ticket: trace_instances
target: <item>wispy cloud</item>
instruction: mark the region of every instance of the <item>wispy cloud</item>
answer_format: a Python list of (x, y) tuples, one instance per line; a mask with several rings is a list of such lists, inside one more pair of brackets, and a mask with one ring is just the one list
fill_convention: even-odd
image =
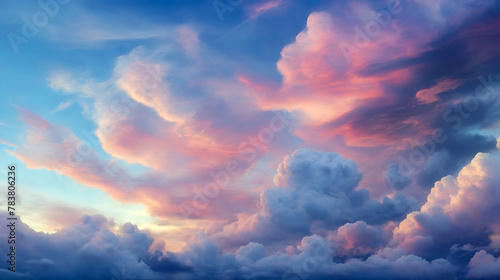
[(62, 111), (68, 108), (72, 105), (74, 104), (74, 100), (67, 100), (58, 104), (58, 106), (50, 112), (54, 113)]

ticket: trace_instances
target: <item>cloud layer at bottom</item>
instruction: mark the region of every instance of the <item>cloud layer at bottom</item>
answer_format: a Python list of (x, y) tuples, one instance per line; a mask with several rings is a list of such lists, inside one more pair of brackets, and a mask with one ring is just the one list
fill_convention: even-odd
[[(500, 217), (491, 213), (497, 213), (500, 194), (498, 190), (500, 162), (498, 152), (489, 154), (479, 153), (456, 177), (448, 176), (436, 183), (422, 208), (400, 218), (382, 214), (398, 208), (389, 197), (382, 203), (367, 198), (353, 199), (362, 189), (357, 189), (360, 175), (354, 163), (335, 154), (298, 150), (283, 161), (275, 178), (277, 186), (263, 191), (260, 212), (247, 221), (240, 221), (249, 231), (254, 226), (262, 231), (246, 236), (242, 230), (231, 233), (239, 240), (245, 240), (245, 244), (239, 247), (223, 238), (234, 226), (213, 234), (199, 233), (192, 237), (187, 246), (179, 253), (164, 252), (162, 242), (156, 242), (149, 232), (129, 223), (121, 225), (117, 231), (113, 221), (101, 216), (83, 216), (80, 221), (53, 234), (35, 232), (22, 222), (18, 222), (18, 265), (16, 274), (0, 269), (0, 275), (9, 279), (244, 279), (358, 279), (452, 279), (456, 278), (493, 279), (500, 276), (498, 256), (498, 238), (500, 231)], [(367, 210), (374, 211), (387, 218), (383, 221), (370, 220), (368, 215), (350, 215), (350, 220), (333, 220), (321, 214), (319, 202), (307, 203), (307, 199), (314, 198), (314, 192), (322, 192), (325, 197), (336, 198), (327, 205), (346, 204), (337, 197), (342, 197), (358, 207), (332, 209), (331, 212)], [(268, 236), (298, 219), (305, 225), (302, 236), (291, 234), (280, 241)], [(283, 193), (272, 199), (271, 193)], [(262, 228), (258, 223), (266, 223), (267, 229)], [(2, 232), (2, 239), (7, 239), (6, 233)]]

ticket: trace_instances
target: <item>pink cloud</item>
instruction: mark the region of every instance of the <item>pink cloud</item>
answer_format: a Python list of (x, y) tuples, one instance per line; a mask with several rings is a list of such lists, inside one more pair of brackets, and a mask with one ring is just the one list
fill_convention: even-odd
[[(277, 65), (278, 69), (283, 76), (282, 88), (276, 91), (258, 85), (254, 85), (245, 76), (239, 79), (257, 93), (260, 107), (267, 109), (274, 108), (286, 108), (304, 113), (305, 123), (316, 126), (335, 120), (345, 114), (370, 103), (377, 99), (383, 99), (390, 104), (394, 98), (382, 88), (384, 84), (402, 84), (410, 78), (408, 69), (397, 70), (379, 75), (368, 76), (360, 74), (360, 71), (367, 67), (376, 60), (391, 59), (399, 53), (386, 50), (393, 43), (385, 41), (382, 38), (390, 38), (393, 32), (386, 30), (388, 34), (382, 34), (376, 41), (372, 41), (369, 46), (365, 47), (357, 60), (350, 65), (339, 47), (340, 43), (351, 39), (355, 35), (339, 28), (328, 13), (312, 13), (308, 19), (306, 29), (297, 36), (295, 42), (283, 48), (280, 60)], [(405, 52), (400, 51), (399, 55), (406, 55)]]
[(253, 6), (252, 7), (251, 13), (251, 17), (254, 17), (271, 9), (278, 7), (284, 3), (284, 1), (282, 0), (274, 0), (270, 1), (266, 1), (262, 3), (257, 4)]
[(421, 90), (417, 92), (416, 97), (419, 101), (426, 103), (431, 103), (435, 102), (439, 100), (437, 96), (440, 93), (454, 89), (461, 85), (462, 83), (461, 81), (449, 80), (442, 80), (444, 81), (439, 81), (438, 84), (430, 88)]
[[(119, 201), (144, 204), (152, 214), (162, 219), (182, 224), (183, 217), (179, 210), (179, 206), (183, 204), (189, 205), (194, 199), (193, 188), (203, 189), (206, 184), (213, 183), (213, 179), (208, 174), (211, 169), (201, 168), (197, 174), (193, 168), (189, 176), (172, 176), (172, 174), (152, 171), (136, 175), (132, 175), (123, 165), (114, 163), (113, 160), (102, 160), (89, 143), (78, 139), (70, 129), (52, 124), (28, 110), (20, 108), (21, 117), (29, 127), (26, 142), (15, 149), (7, 151), (26, 164), (28, 168), (53, 170), (87, 186), (102, 189)], [(198, 208), (198, 213), (189, 218), (208, 219), (223, 221), (231, 219), (235, 214), (244, 209), (251, 209), (255, 199), (252, 195), (243, 190), (229, 189), (221, 189), (219, 194), (215, 197), (211, 197), (210, 202), (204, 208)], [(130, 140), (130, 142), (120, 143), (136, 151), (148, 151)], [(149, 145), (158, 144), (153, 140), (149, 141), (146, 137), (139, 135)], [(215, 171), (225, 168), (225, 166), (212, 166)], [(128, 139), (133, 133), (121, 139)]]

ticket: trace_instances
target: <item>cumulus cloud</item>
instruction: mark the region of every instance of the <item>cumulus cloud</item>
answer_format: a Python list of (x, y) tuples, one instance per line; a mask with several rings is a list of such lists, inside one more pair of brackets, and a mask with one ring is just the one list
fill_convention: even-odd
[(384, 228), (369, 225), (363, 221), (358, 221), (354, 223), (348, 223), (338, 228), (336, 232), (330, 234), (328, 238), (333, 243), (334, 251), (338, 257), (360, 257), (372, 255), (384, 247), (387, 243), (391, 236), (386, 232)]
[[(19, 222), (19, 251), (24, 260), (19, 263), (19, 270), (27, 273), (18, 275), (20, 279), (99, 279), (121, 275), (143, 279), (161, 279), (168, 276), (174, 279), (261, 279), (292, 278), (327, 279), (333, 277), (344, 279), (442, 279), (456, 276), (458, 269), (450, 261), (439, 257), (447, 255), (459, 244), (468, 243), (462, 249), (488, 245), (488, 234), (492, 234), (499, 221), (494, 215), (487, 215), (499, 210), (495, 203), (498, 199), (495, 183), (500, 181), (495, 172), (500, 165), (498, 158), (487, 154), (480, 154), (454, 178), (449, 176), (436, 183), (421, 211), (409, 214), (394, 230), (394, 240), (391, 241), (391, 229), (409, 210), (388, 198), (383, 203), (355, 193), (362, 192), (357, 186), (361, 176), (353, 162), (333, 153), (324, 153), (303, 149), (287, 157), (279, 167), (275, 179), (277, 186), (263, 192), (261, 212), (224, 229), (223, 233), (211, 235), (197, 233), (179, 253), (152, 251), (153, 239), (150, 234), (129, 223), (120, 226), (117, 232), (114, 222), (101, 216), (85, 216), (77, 223), (64, 228), (53, 234), (36, 233), (23, 223)], [(497, 276), (499, 259), (480, 250), (469, 262), (467, 276), (471, 278), (490, 278)], [(328, 209), (325, 216), (313, 206), (323, 202), (319, 197), (332, 198), (333, 205), (340, 204), (341, 208)], [(286, 232), (298, 225), (304, 228), (293, 228), (297, 235), (292, 238)], [(226, 243), (232, 234), (238, 238), (237, 242)], [(377, 212), (377, 219), (372, 216), (367, 212)], [(266, 197), (269, 190), (276, 197)], [(346, 218), (334, 215), (341, 211)], [(296, 225), (284, 219), (299, 221)], [(241, 236), (253, 231), (251, 235)]]
[(396, 163), (391, 163), (388, 167), (386, 172), (384, 173), (384, 177), (386, 182), (388, 186), (392, 187), (398, 190), (400, 190), (411, 184), (412, 180), (409, 178), (402, 175), (402, 171), (400, 165)]
[[(311, 279), (324, 279), (334, 277), (350, 279), (393, 279), (425, 277), (429, 279), (437, 279), (451, 274), (455, 268), (445, 260), (435, 260), (430, 262), (413, 255), (407, 255), (400, 249), (383, 249), (366, 259), (350, 259), (344, 263), (333, 262), (333, 241), (317, 235), (306, 236), (296, 245), (274, 252), (267, 252), (263, 244), (252, 242), (237, 249), (234, 253), (224, 252), (204, 234), (196, 234), (181, 252), (175, 253), (157, 251), (151, 252), (153, 240), (149, 232), (141, 230), (129, 223), (120, 226), (118, 232), (114, 232), (115, 225), (112, 220), (97, 216), (82, 216), (79, 222), (68, 226), (51, 235), (33, 231), (20, 220), (17, 226), (19, 244), (16, 248), (19, 258), (15, 279), (166, 279), (252, 279), (290, 279), (307, 276)], [(353, 233), (358, 227), (370, 231), (366, 224), (358, 223), (354, 225), (345, 225), (348, 232)], [(6, 275), (8, 271), (1, 269), (0, 275)], [(1, 217), (6, 218), (4, 212)]]
[(240, 244), (253, 240), (266, 244), (270, 242), (282, 241), (284, 236), (299, 238), (310, 233), (316, 229), (334, 229), (347, 223), (354, 223), (358, 221), (363, 221), (369, 224), (382, 224), (387, 222), (400, 220), (416, 206), (416, 202), (400, 194), (396, 194), (393, 198), (384, 197), (381, 202), (371, 198), (368, 190), (357, 187), (361, 177), (354, 162), (343, 158), (337, 154), (320, 152), (304, 149), (300, 149), (285, 158), (278, 168), (277, 174), (274, 179), (277, 186), (265, 190), (261, 196), (261, 211), (249, 217), (241, 217), (237, 222), (225, 226), (222, 232), (215, 234), (214, 238), (220, 242)]
[(264, 256), (264, 248), (262, 244), (252, 243), (241, 247), (234, 253), (226, 253), (220, 252), (218, 247), (205, 236), (199, 236), (187, 249), (179, 254), (179, 259), (183, 259), (199, 268), (188, 274), (188, 279), (319, 279), (329, 279), (333, 277), (337, 279), (403, 279), (414, 278), (441, 279), (452, 276), (456, 269), (451, 263), (444, 259), (440, 259), (429, 262), (424, 259), (414, 255), (406, 255), (403, 250), (386, 248), (379, 251), (364, 260), (360, 258), (351, 258), (344, 262), (335, 262), (332, 248), (334, 244), (326, 238), (317, 235), (306, 236), (297, 244)]
[(499, 217), (490, 213), (498, 213), (500, 209), (497, 202), (500, 198), (497, 188), (500, 178), (497, 171), (500, 166), (500, 161), (496, 155), (478, 153), (472, 162), (461, 170), (457, 177), (447, 176), (435, 184), (421, 210), (409, 214), (394, 231), (394, 239), (400, 246), (409, 252), (428, 257), (444, 256), (454, 244), (464, 245), (483, 246), (490, 244), (490, 236), (496, 233), (495, 230), (500, 223)]
[[(325, 153), (302, 149), (287, 157), (279, 167), (275, 180), (278, 186), (284, 185), (284, 188), (274, 188), (266, 191), (263, 196), (264, 208), (273, 217), (285, 220), (281, 208), (294, 213), (304, 212), (312, 221), (322, 221), (325, 226), (338, 226), (346, 223), (362, 220), (372, 224), (380, 224), (390, 220), (396, 220), (403, 217), (412, 206), (412, 201), (397, 193), (392, 199), (384, 197), (381, 203), (370, 198), (369, 191), (362, 189), (356, 189), (361, 177), (353, 160), (347, 160), (334, 153)], [(293, 219), (291, 214), (288, 219)]]
[[(140, 230), (136, 226), (129, 223), (120, 226), (118, 232), (114, 232), (114, 222), (102, 216), (84, 216), (76, 223), (68, 226), (54, 234), (45, 234), (41, 232), (35, 232), (20, 220), (16, 222), (17, 240), (16, 253), (18, 256), (17, 269), (23, 277), (19, 279), (112, 279), (117, 272), (124, 277), (134, 277), (138, 279), (151, 279), (155, 277), (155, 273), (139, 258), (149, 255), (148, 250), (154, 241), (149, 232)], [(7, 239), (7, 232), (2, 230), (1, 235), (3, 239)], [(2, 219), (6, 219), (6, 213), (1, 213)]]
[(482, 250), (477, 252), (469, 262), (468, 267), (467, 278), (482, 279), (486, 278), (491, 279), (500, 277), (500, 259), (493, 256), (489, 254), (486, 251)]

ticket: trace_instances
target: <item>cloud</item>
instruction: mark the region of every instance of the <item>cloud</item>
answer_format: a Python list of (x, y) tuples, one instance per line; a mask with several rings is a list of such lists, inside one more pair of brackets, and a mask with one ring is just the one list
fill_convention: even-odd
[(438, 84), (431, 88), (421, 90), (416, 93), (416, 96), (417, 100), (427, 103), (431, 103), (436, 101), (439, 99), (435, 96), (441, 93), (455, 89), (463, 83), (461, 81), (445, 80), (443, 80), (443, 81), (439, 81)]
[(69, 100), (62, 102), (58, 104), (58, 105), (55, 109), (51, 111), (53, 113), (61, 111), (66, 109), (67, 108), (68, 108), (74, 104), (74, 101), (72, 100)]
[[(95, 216), (82, 216), (78, 222), (68, 226), (53, 234), (46, 234), (34, 231), (20, 220), (16, 221), (17, 244), (16, 253), (19, 257), (16, 264), (17, 269), (25, 278), (19, 279), (112, 279), (115, 271), (120, 272), (124, 278), (134, 277), (144, 279), (154, 279), (155, 273), (139, 258), (149, 255), (148, 251), (153, 241), (149, 232), (139, 230), (136, 226), (129, 223), (121, 225), (117, 233), (113, 232), (114, 222), (96, 214)], [(3, 238), (7, 239), (7, 232), (2, 231)], [(2, 213), (1, 217), (6, 220), (6, 213)]]
[(337, 257), (358, 257), (369, 256), (375, 253), (384, 247), (387, 243), (389, 239), (383, 228), (372, 226), (363, 221), (358, 221), (354, 223), (348, 223), (338, 228), (336, 233), (330, 234), (329, 238), (332, 242)]
[(496, 215), (490, 213), (496, 213), (500, 210), (497, 202), (500, 197), (496, 189), (500, 178), (497, 171), (500, 165), (499, 157), (488, 154), (478, 153), (472, 162), (461, 170), (457, 177), (447, 176), (435, 184), (421, 210), (409, 214), (394, 231), (394, 241), (408, 252), (427, 257), (437, 257), (446, 255), (453, 244), (463, 245), (468, 244), (475, 246), (486, 246), (490, 244), (490, 236), (496, 233), (495, 229), (500, 225), (500, 221)]
[[(364, 260), (353, 258), (344, 263), (332, 262), (332, 242), (318, 235), (306, 236), (295, 246), (290, 246), (284, 251), (279, 251), (268, 254), (262, 244), (252, 242), (237, 249), (235, 253), (224, 252), (212, 241), (203, 234), (196, 234), (180, 253), (163, 253), (157, 250), (151, 254), (153, 240), (149, 232), (141, 230), (129, 223), (122, 224), (115, 234), (113, 221), (101, 216), (82, 216), (79, 222), (68, 226), (51, 235), (33, 231), (20, 220), (17, 225), (18, 240), (20, 245), (16, 247), (19, 258), (17, 265), (20, 272), (16, 274), (17, 279), (129, 279), (163, 279), (167, 277), (174, 279), (274, 279), (282, 277), (289, 278), (307, 275), (312, 279), (324, 279), (334, 277), (350, 279), (393, 279), (425, 277), (431, 279), (448, 276), (455, 271), (454, 267), (445, 260), (436, 260), (428, 262), (421, 258), (413, 255), (407, 255), (400, 249), (384, 249)], [(344, 227), (349, 231), (361, 229), (372, 231), (365, 224), (357, 223)], [(1, 213), (3, 219), (7, 213)], [(0, 274), (4, 274), (5, 270), (0, 270)]]
[(388, 167), (386, 172), (384, 173), (384, 177), (388, 186), (393, 187), (398, 190), (400, 190), (411, 184), (412, 180), (411, 179), (406, 177), (401, 174), (402, 172), (400, 165), (396, 163), (391, 163)]
[[(452, 264), (443, 259), (436, 260), (429, 262), (415, 255), (407, 255), (400, 249), (384, 249), (372, 255), (365, 260), (353, 258), (343, 263), (332, 262), (333, 255), (330, 249), (332, 244), (326, 239), (317, 235), (305, 236), (298, 245), (288, 247), (286, 252), (282, 251), (274, 253), (262, 258), (261, 252), (262, 244), (253, 243), (241, 247), (236, 254), (230, 253), (217, 253), (217, 246), (203, 238), (196, 243), (197, 251), (189, 251), (191, 258), (191, 263), (196, 263), (200, 269), (189, 275), (190, 279), (302, 279), (329, 279), (333, 277), (337, 279), (407, 279), (412, 278), (442, 279), (453, 275), (456, 269)], [(240, 255), (243, 250), (248, 251), (258, 251), (257, 256), (253, 260)]]
[(500, 276), (500, 259), (493, 256), (489, 254), (486, 251), (482, 250), (477, 252), (471, 260), (468, 266), (467, 278), (481, 279), (488, 278), (492, 279)]
[(363, 221), (369, 224), (383, 224), (389, 221), (403, 219), (407, 213), (416, 207), (415, 201), (397, 193), (393, 198), (384, 197), (381, 202), (371, 198), (369, 190), (357, 188), (361, 175), (353, 161), (345, 159), (334, 153), (325, 153), (304, 149), (299, 149), (283, 160), (274, 179), (277, 186), (265, 190), (261, 195), (261, 208), (259, 212), (250, 216), (241, 216), (237, 222), (225, 226), (222, 232), (214, 234), (213, 238), (218, 242), (231, 246), (236, 244), (247, 243), (251, 240), (266, 244), (287, 241), (286, 237), (293, 240), (309, 234), (316, 229), (334, 229), (347, 223), (354, 223), (358, 221)]
[(28, 168), (37, 169), (45, 168), (49, 170), (55, 170), (80, 182), (87, 185), (101, 188), (113, 194), (117, 197), (125, 201), (130, 201), (130, 197), (126, 192), (126, 188), (120, 188), (121, 182), (128, 186), (129, 190), (134, 188), (133, 184), (126, 184), (125, 183), (129, 177), (126, 171), (121, 167), (110, 168), (110, 162), (100, 159), (95, 150), (90, 148), (93, 146), (79, 139), (75, 135), (69, 128), (53, 125), (39, 116), (23, 108), (19, 108), (21, 118), (28, 126), (28, 130), (26, 142), (24, 145), (18, 147), (14, 150), (8, 150), (8, 152), (24, 162)]
[(250, 15), (252, 18), (257, 16), (261, 14), (262, 13), (267, 12), (267, 11), (278, 7), (285, 3), (284, 2), (283, 0), (274, 0), (272, 1), (264, 1), (266, 2), (256, 4), (251, 7), (251, 11)]

